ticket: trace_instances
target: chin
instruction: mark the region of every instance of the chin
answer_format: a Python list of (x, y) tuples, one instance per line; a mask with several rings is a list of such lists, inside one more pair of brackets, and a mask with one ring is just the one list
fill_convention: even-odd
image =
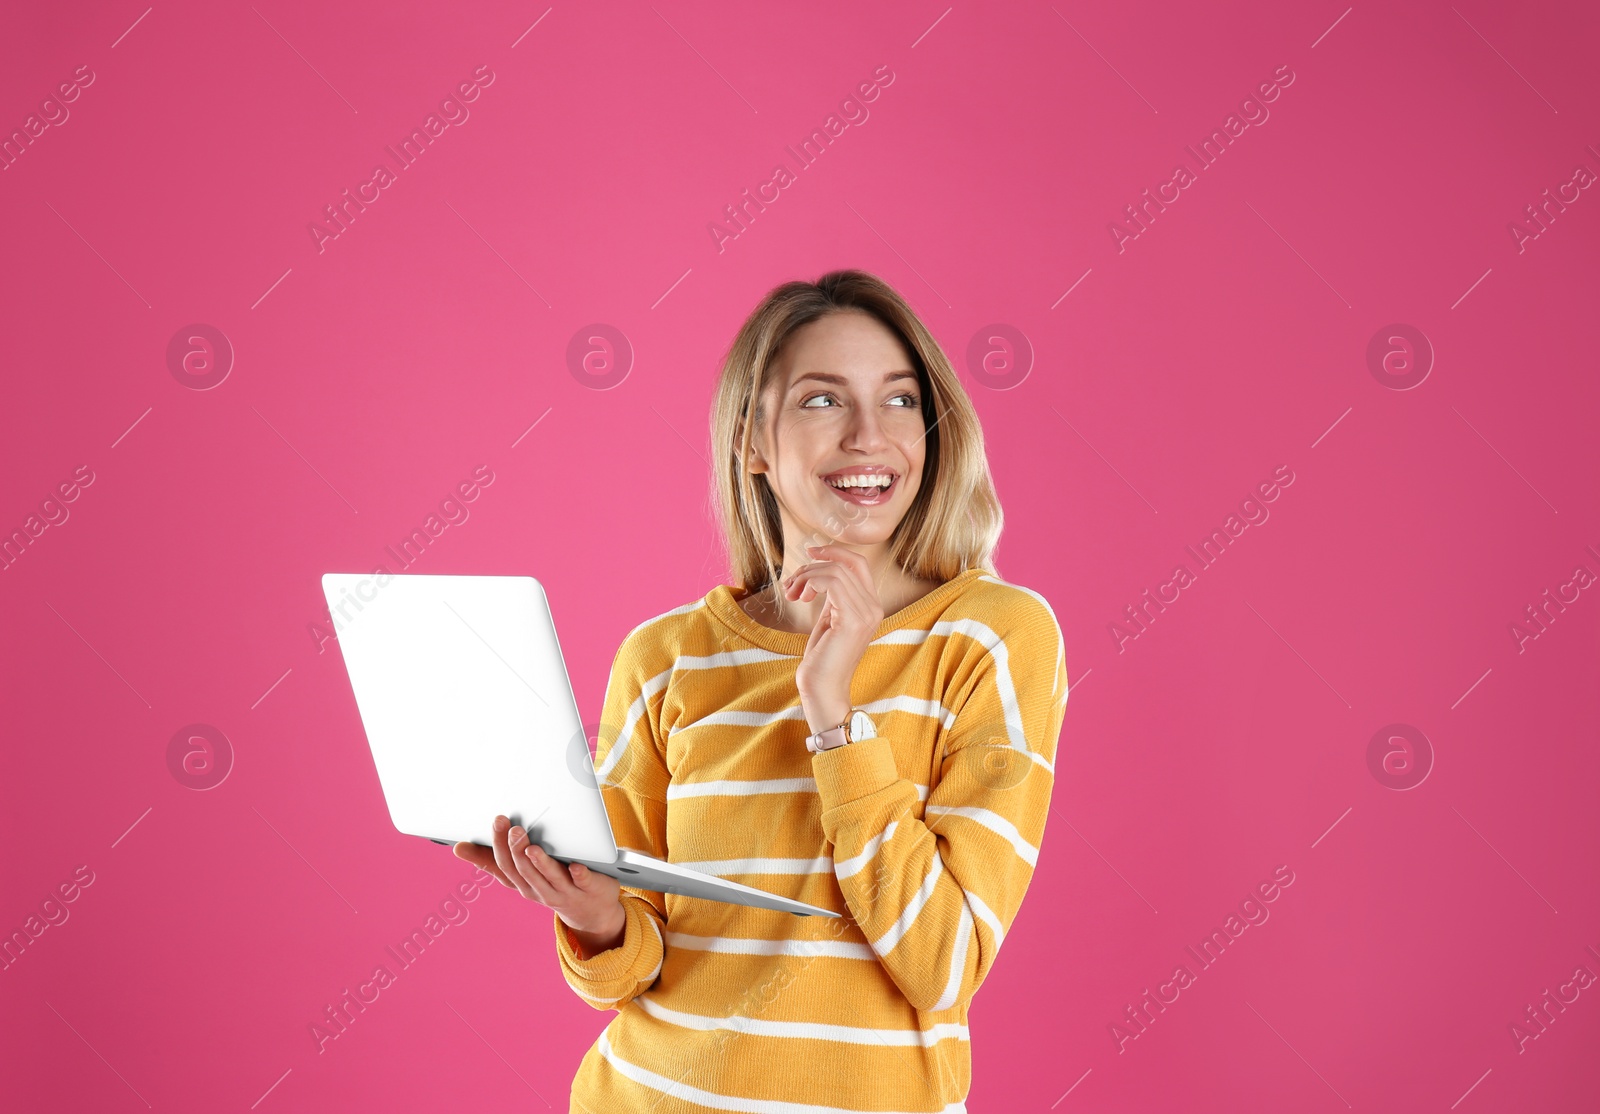
[(870, 546), (885, 542), (892, 535), (902, 516), (894, 512), (892, 518), (880, 509), (874, 509), (866, 519), (852, 521), (846, 521), (837, 516), (819, 515), (811, 527), (813, 532), (835, 539), (839, 543), (857, 546)]

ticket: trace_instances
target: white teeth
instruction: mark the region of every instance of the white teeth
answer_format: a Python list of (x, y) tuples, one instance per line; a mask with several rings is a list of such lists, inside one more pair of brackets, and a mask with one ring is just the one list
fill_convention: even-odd
[(859, 474), (833, 478), (826, 480), (829, 485), (838, 488), (865, 487), (887, 487), (894, 477), (882, 474), (874, 475), (859, 475)]

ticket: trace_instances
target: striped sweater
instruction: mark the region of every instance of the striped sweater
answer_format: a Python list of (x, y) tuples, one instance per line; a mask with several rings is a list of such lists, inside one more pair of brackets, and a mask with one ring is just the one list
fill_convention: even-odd
[(745, 613), (729, 585), (635, 627), (616, 654), (604, 702), (595, 766), (618, 845), (843, 913), (837, 918), (809, 917), (623, 887), (626, 928), (621, 945), (583, 960), (558, 916), (554, 934), (560, 965), (570, 988), (595, 1009), (617, 1011), (580, 1064), (570, 1095), (572, 1112), (820, 1114), (836, 1111), (961, 1112), (970, 1086), (969, 1003), (990, 969), (1027, 889), (1040, 850), (1068, 690), (1062, 636), (1051, 608), (1040, 595), (972, 568), (883, 621), (853, 678), (851, 699), (873, 719), (877, 736), (812, 756), (794, 677), (809, 637), (765, 627)]

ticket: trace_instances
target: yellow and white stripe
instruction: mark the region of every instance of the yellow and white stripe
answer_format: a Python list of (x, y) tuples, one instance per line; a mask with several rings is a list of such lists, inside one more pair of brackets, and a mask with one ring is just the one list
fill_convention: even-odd
[[(962, 1112), (972, 1076), (967, 1010), (993, 964), (1038, 864), (1068, 690), (1061, 629), (1042, 595), (971, 569), (886, 621), (857, 668), (851, 696), (873, 719), (877, 736), (813, 757), (802, 744), (809, 730), (794, 682), (808, 636), (761, 627), (744, 612), (726, 586), (633, 628), (615, 657), (601, 721), (619, 727), (595, 761), (617, 843), (676, 863), (845, 913), (837, 919), (811, 918), (623, 887), (627, 926), (620, 946), (583, 959), (556, 918), (557, 949), (564, 976), (583, 1002), (616, 1014), (585, 1058), (572, 1088), (574, 1109), (821, 1114), (861, 1111)], [(989, 745), (1029, 759), (1000, 771), (962, 751)]]

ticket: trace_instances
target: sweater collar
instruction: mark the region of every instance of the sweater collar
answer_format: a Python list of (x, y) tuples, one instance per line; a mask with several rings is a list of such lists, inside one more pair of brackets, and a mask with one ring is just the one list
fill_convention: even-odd
[[(802, 657), (810, 636), (806, 633), (781, 631), (758, 622), (745, 612), (739, 601), (749, 594), (748, 590), (719, 585), (703, 599), (708, 611), (745, 642), (788, 656)], [(974, 585), (987, 570), (980, 568), (970, 568), (884, 619), (874, 633), (874, 640), (894, 631), (915, 626), (920, 618), (942, 607)]]

